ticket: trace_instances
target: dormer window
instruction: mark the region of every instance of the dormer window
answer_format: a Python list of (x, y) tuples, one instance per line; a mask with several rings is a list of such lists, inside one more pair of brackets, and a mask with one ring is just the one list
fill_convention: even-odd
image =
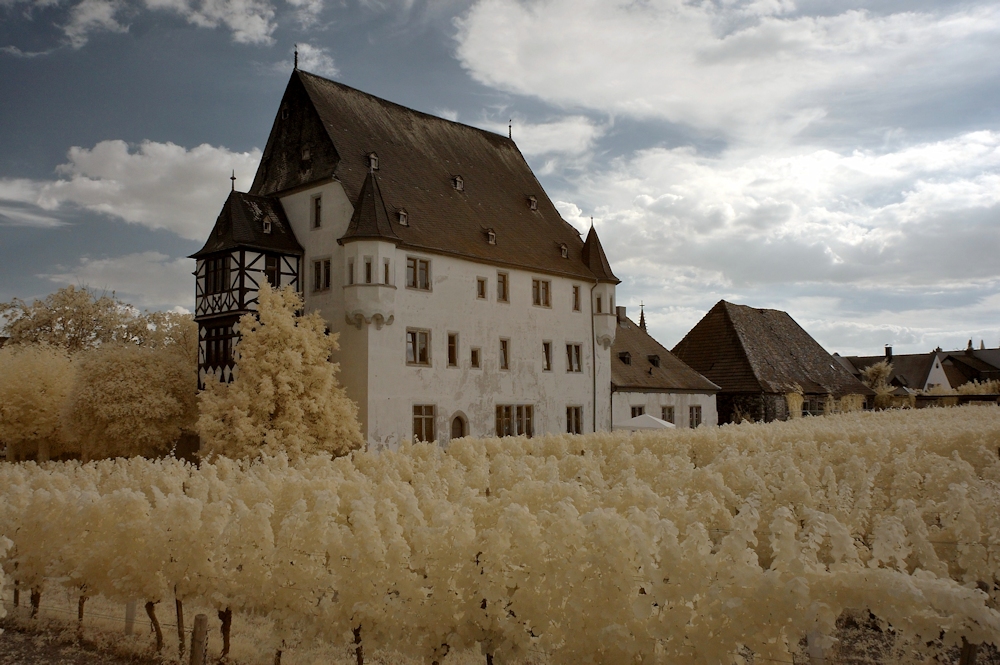
[(568, 259), (568, 247), (565, 243), (561, 243), (559, 247), (560, 247), (560, 253), (562, 258), (564, 259)]
[(373, 171), (379, 169), (379, 163), (377, 154), (374, 152), (370, 152), (367, 156), (368, 161), (369, 169)]
[(464, 191), (464, 179), (459, 175), (455, 175), (452, 180), (454, 188), (458, 191)]
[(492, 229), (487, 229), (487, 240), (490, 245), (496, 245), (496, 232)]
[(624, 351), (619, 353), (619, 358), (624, 364), (629, 365), (631, 364), (631, 355), (628, 351)]
[(301, 157), (302, 161), (311, 161), (311, 152), (309, 146), (304, 146), (301, 151)]
[(533, 195), (528, 195), (527, 199), (530, 210), (535, 211), (539, 208), (538, 207), (537, 198)]
[(650, 355), (649, 354), (648, 359), (652, 366), (659, 367), (660, 365), (660, 357), (657, 355)]
[(272, 225), (270, 220), (266, 219), (263, 222), (263, 232), (266, 234), (270, 234), (272, 230)]
[(409, 226), (408, 217), (408, 212), (404, 209), (399, 209), (397, 213), (398, 215), (398, 221), (401, 226)]

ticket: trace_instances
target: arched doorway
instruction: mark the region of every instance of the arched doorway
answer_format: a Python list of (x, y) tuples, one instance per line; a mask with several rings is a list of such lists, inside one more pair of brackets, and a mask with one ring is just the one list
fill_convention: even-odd
[(451, 425), (451, 439), (463, 438), (466, 434), (465, 422), (461, 416), (455, 416)]

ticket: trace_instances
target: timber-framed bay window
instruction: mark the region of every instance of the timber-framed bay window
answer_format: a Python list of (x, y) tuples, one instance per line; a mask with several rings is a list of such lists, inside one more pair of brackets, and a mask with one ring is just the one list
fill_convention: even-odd
[(500, 437), (509, 436), (533, 436), (533, 405), (496, 405), (496, 436)]
[(220, 293), (229, 289), (230, 283), (230, 265), (229, 256), (208, 259), (205, 262), (205, 294), (210, 295)]
[(408, 329), (406, 333), (406, 361), (408, 365), (427, 366), (431, 365), (430, 350), (430, 342), (431, 334), (429, 330), (412, 329)]
[(433, 442), (435, 439), (435, 405), (413, 405), (413, 437), (415, 441)]
[(210, 368), (214, 368), (226, 366), (232, 364), (233, 335), (229, 326), (207, 327), (205, 340), (206, 344), (205, 348), (206, 354), (205, 361), (205, 365)]

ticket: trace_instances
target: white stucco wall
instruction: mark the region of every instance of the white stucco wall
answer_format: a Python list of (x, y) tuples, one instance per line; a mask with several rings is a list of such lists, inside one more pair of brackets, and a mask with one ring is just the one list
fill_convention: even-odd
[(926, 390), (939, 386), (948, 389), (952, 388), (941, 364), (940, 358), (935, 357), (933, 365), (929, 372), (927, 380), (923, 388)]
[(640, 392), (612, 392), (613, 423), (619, 424), (631, 418), (631, 406), (645, 406), (645, 413), (660, 419), (663, 406), (673, 406), (675, 414), (674, 424), (680, 428), (690, 427), (689, 414), (689, 407), (697, 405), (702, 406), (702, 426), (718, 426), (718, 416), (715, 395), (698, 393)]
[[(450, 437), (452, 419), (459, 414), (466, 422), (468, 435), (493, 436), (496, 404), (533, 405), (535, 434), (566, 432), (566, 406), (582, 406), (584, 431), (601, 430), (610, 428), (610, 350), (594, 340), (590, 298), (592, 282), (487, 265), (447, 256), (403, 250), (388, 243), (357, 241), (341, 246), (336, 243), (347, 228), (353, 209), (339, 182), (335, 181), (281, 199), (297, 238), (304, 247), (303, 278), (307, 311), (320, 311), (332, 331), (340, 332), (341, 382), (358, 405), (364, 431), (372, 448), (391, 447), (412, 436), (413, 405), (435, 405), (435, 434), (442, 443)], [(430, 367), (406, 364), (406, 329), (431, 331)], [(431, 291), (406, 288), (406, 260), (409, 255), (431, 261)], [(314, 292), (311, 273), (313, 261), (329, 257), (332, 262), (332, 286), (328, 291)], [(383, 283), (383, 260), (391, 261), (390, 288), (365, 286), (363, 269), (365, 256), (373, 256), (374, 282)], [(532, 278), (551, 281), (551, 308), (532, 305)], [(581, 344), (582, 372), (567, 373), (566, 347), (568, 343)], [(312, 197), (318, 194), (323, 196), (323, 225), (314, 230), (310, 217)], [(497, 273), (509, 274), (509, 304), (497, 301)], [(448, 333), (458, 334), (458, 367), (448, 367)], [(510, 340), (510, 369), (499, 370), (500, 338)], [(614, 286), (600, 285), (605, 313), (613, 312)], [(366, 309), (380, 316), (357, 325), (357, 316), (349, 324), (345, 314)], [(552, 371), (543, 371), (543, 341), (552, 342)], [(356, 286), (347, 286), (346, 265), (354, 257)], [(477, 278), (487, 278), (487, 299), (477, 298)], [(580, 311), (572, 311), (573, 285), (581, 287)], [(471, 348), (480, 348), (481, 368), (471, 368)], [(593, 351), (597, 351), (596, 412), (594, 398)]]

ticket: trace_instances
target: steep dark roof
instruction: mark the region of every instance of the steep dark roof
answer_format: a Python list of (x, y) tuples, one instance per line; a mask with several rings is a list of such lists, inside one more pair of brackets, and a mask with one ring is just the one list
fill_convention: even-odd
[[(403, 247), (591, 280), (597, 277), (583, 257), (584, 244), (579, 233), (560, 216), (514, 143), (507, 137), (412, 110), (315, 75), (296, 70), (288, 84), (251, 191), (261, 195), (275, 195), (312, 183), (337, 177), (352, 200), (359, 195), (369, 169), (368, 154), (377, 154), (379, 185), (388, 215)], [(398, 225), (394, 213), (400, 208), (407, 210), (409, 226)], [(457, 175), (463, 179), (464, 192), (453, 186)], [(490, 228), (496, 233), (496, 245), (487, 241)], [(605, 257), (600, 268), (613, 278)], [(561, 257), (561, 244), (568, 248), (568, 258)], [(534, 196), (538, 209), (531, 210), (530, 197)]]
[[(678, 391), (712, 393), (718, 392), (719, 387), (689, 367), (660, 344), (637, 324), (626, 317), (619, 320), (611, 356), (613, 390), (623, 391), (631, 389), (643, 391), (660, 391), (667, 392)], [(625, 352), (631, 353), (631, 364), (625, 364), (619, 355)], [(659, 366), (653, 365), (649, 356), (658, 356)]]
[[(893, 370), (889, 378), (890, 384), (917, 390), (922, 390), (926, 384), (929, 374), (937, 359), (935, 352), (920, 354), (894, 354), (889, 361)], [(847, 357), (857, 369), (859, 374), (870, 366), (887, 359), (885, 355), (881, 356), (851, 356)]]
[(354, 212), (346, 232), (340, 240), (376, 238), (395, 242), (400, 239), (395, 233), (383, 200), (378, 183), (378, 178), (371, 172), (365, 179), (359, 197), (355, 204)]
[[(280, 202), (275, 199), (233, 191), (227, 199), (208, 239), (203, 247), (189, 258), (198, 258), (217, 252), (243, 247), (287, 254), (302, 254), (303, 250), (298, 242), (286, 217)], [(269, 221), (271, 225), (271, 233), (264, 233), (264, 221)]]
[(721, 387), (722, 392), (769, 393), (785, 393), (800, 390), (808, 394), (831, 394), (838, 397), (848, 394), (874, 395), (872, 391), (855, 378), (786, 313), (778, 310), (758, 309), (721, 301), (673, 348), (673, 353), (693, 369)]
[(613, 273), (595, 229), (591, 227), (584, 244), (582, 252), (584, 262), (599, 281), (610, 282), (617, 284), (621, 282)]

